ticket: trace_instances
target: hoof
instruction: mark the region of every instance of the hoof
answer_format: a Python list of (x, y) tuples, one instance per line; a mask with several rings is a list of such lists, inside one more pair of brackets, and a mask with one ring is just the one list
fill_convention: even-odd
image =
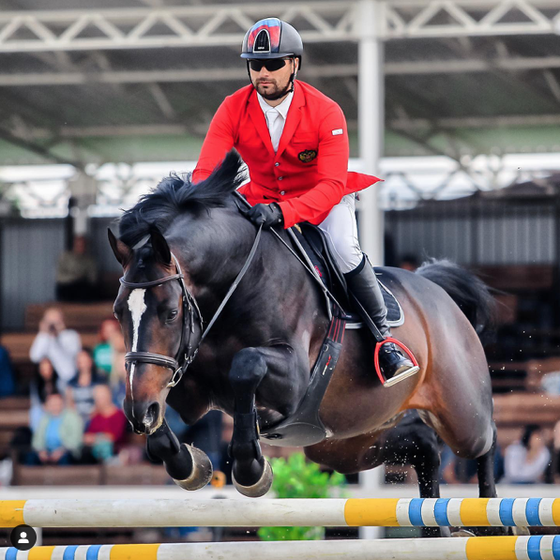
[(194, 491), (203, 488), (211, 481), (213, 473), (213, 467), (208, 457), (204, 452), (197, 448), (183, 443), (183, 444), (191, 456), (192, 460), (193, 468), (191, 475), (185, 479), (181, 480), (173, 479), (178, 486), (189, 491)]
[(461, 538), (468, 537), (474, 537), (476, 536), (474, 532), (461, 528), (459, 530), (453, 531), (451, 533), (451, 537), (457, 537)]
[(240, 493), (248, 497), (260, 497), (267, 493), (272, 484), (273, 478), (273, 471), (268, 461), (264, 458), (264, 468), (263, 473), (259, 481), (253, 485), (249, 486), (244, 486), (238, 483), (235, 479), (235, 477), (232, 470), (232, 480), (235, 487)]

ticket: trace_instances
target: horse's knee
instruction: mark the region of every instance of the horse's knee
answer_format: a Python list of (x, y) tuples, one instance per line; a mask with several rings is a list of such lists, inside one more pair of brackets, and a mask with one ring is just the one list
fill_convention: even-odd
[(258, 348), (244, 348), (234, 356), (229, 374), (229, 379), (234, 390), (240, 390), (244, 392), (250, 391), (254, 392), (267, 371), (267, 362)]

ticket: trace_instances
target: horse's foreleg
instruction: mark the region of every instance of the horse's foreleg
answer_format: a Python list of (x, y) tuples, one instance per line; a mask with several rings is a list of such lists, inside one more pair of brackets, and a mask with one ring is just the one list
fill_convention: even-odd
[(187, 490), (197, 490), (207, 485), (212, 477), (212, 464), (204, 452), (192, 446), (180, 442), (164, 420), (162, 426), (147, 438), (147, 452), (150, 457), (162, 460), (168, 473), (179, 486)]
[[(258, 497), (264, 495), (269, 489), (272, 483), (272, 471), (270, 465), (262, 455), (259, 440), (255, 399), (256, 391), (264, 377), (271, 372), (279, 374), (279, 379), (287, 378), (290, 368), (293, 364), (293, 355), (286, 351), (286, 348), (246, 348), (235, 354), (229, 374), (229, 379), (233, 390), (234, 400), (234, 424), (232, 440), (229, 449), (232, 460), (232, 476), (234, 484), (240, 493), (252, 497)], [(281, 391), (278, 398), (282, 397)]]

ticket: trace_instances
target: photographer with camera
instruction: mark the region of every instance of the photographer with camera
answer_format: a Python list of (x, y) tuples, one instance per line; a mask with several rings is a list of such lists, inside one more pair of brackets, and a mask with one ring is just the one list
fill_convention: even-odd
[(76, 358), (81, 349), (81, 340), (79, 335), (76, 331), (66, 328), (61, 310), (57, 308), (48, 308), (45, 313), (39, 325), (39, 331), (30, 349), (30, 358), (34, 363), (38, 363), (44, 358), (48, 358), (58, 374), (58, 390), (63, 393), (68, 383), (77, 373)]

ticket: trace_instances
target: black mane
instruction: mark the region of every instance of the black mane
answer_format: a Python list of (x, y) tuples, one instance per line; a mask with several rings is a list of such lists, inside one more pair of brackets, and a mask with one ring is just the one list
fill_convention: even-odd
[(228, 153), (223, 161), (205, 181), (193, 184), (190, 174), (183, 177), (173, 174), (162, 180), (152, 192), (141, 197), (138, 203), (132, 208), (124, 212), (119, 222), (120, 239), (131, 248), (150, 233), (150, 228), (155, 226), (164, 234), (176, 217), (188, 209), (199, 210), (225, 206), (229, 197), (243, 182), (245, 175), (240, 170), (242, 161), (237, 151), (233, 150)]

